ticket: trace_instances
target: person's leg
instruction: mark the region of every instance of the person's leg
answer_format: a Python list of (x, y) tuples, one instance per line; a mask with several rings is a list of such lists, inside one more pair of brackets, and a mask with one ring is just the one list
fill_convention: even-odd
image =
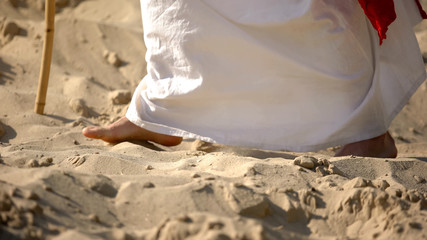
[(334, 156), (345, 156), (350, 155), (368, 157), (391, 158), (395, 158), (397, 155), (397, 149), (394, 141), (391, 135), (387, 131), (386, 133), (374, 138), (353, 143), (343, 146), (339, 152)]
[(126, 117), (122, 117), (122, 118), (115, 122), (105, 127), (90, 126), (83, 129), (82, 134), (89, 138), (100, 139), (107, 142), (112, 143), (117, 143), (125, 141), (134, 140), (150, 141), (166, 146), (174, 146), (180, 144), (183, 138), (152, 132), (147, 130), (139, 127), (129, 121)]

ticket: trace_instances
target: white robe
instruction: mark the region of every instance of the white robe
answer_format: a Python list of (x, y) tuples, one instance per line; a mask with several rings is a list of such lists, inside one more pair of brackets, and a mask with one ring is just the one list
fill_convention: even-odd
[(421, 20), (415, 1), (395, 0), (397, 19), (390, 26), (384, 43), (380, 46), (377, 34), (364, 14), (357, 0), (141, 0), (145, 42), (147, 47), (147, 74), (136, 89), (126, 117), (136, 125), (155, 132), (219, 143), (277, 150), (312, 151), (371, 138), (385, 133), (391, 122), (426, 77), (426, 71), (412, 27)]

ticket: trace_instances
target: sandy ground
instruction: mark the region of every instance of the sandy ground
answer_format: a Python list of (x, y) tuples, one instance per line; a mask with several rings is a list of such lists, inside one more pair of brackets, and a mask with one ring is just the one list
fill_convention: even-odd
[[(398, 143), (399, 155), (397, 159), (384, 159), (353, 157), (332, 157), (337, 147), (314, 153), (299, 153), (230, 147), (188, 140), (176, 147), (168, 148), (148, 143), (125, 143), (109, 145), (82, 137), (81, 131), (84, 126), (110, 123), (124, 115), (131, 93), (145, 72), (143, 35), (138, 0), (70, 0), (56, 1), (58, 6), (53, 62), (44, 117), (33, 113), (43, 41), (43, 1), (27, 0), (0, 0), (0, 239), (271, 239), (427, 239), (427, 83), (422, 85), (393, 123), (390, 131)], [(427, 27), (425, 22), (417, 27), (417, 34), (422, 50), (427, 52)]]

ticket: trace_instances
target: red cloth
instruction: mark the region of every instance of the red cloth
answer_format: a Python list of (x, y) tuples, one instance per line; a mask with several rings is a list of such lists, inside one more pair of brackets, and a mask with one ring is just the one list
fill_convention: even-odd
[[(379, 37), (380, 41), (380, 46), (385, 38), (386, 40), (386, 34), (388, 27), (396, 18), (396, 14), (394, 6), (394, 0), (358, 0), (365, 13), (368, 18), (373, 26), (378, 32)], [(423, 10), (419, 0), (415, 0), (418, 7), (420, 11), (421, 16), (425, 19), (427, 19), (427, 13)]]
[(427, 19), (427, 15), (425, 11), (423, 9), (419, 1), (420, 0), (415, 0), (420, 11), (420, 13), (423, 19)]

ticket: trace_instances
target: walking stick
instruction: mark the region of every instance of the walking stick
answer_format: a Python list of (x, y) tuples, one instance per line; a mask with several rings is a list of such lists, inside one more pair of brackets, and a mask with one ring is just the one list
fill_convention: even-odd
[(55, 7), (55, 0), (46, 0), (45, 7), (45, 36), (44, 40), (42, 60), (40, 73), (38, 86), (38, 90), (35, 105), (34, 111), (38, 114), (44, 114), (44, 108), (45, 104), (49, 78), (53, 44), (54, 32)]

